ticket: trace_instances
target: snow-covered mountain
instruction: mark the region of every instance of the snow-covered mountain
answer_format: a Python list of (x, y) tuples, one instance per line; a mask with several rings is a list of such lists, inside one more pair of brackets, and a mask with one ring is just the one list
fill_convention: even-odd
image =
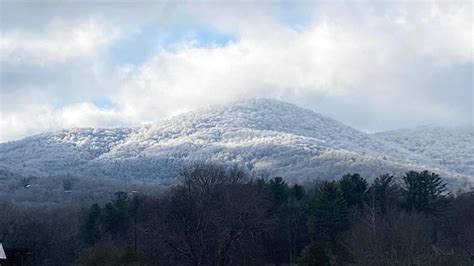
[(27, 173), (36, 175), (53, 174), (84, 164), (105, 153), (125, 139), (132, 131), (132, 129), (123, 128), (111, 129), (94, 129), (87, 128), (79, 129), (63, 130), (51, 133), (46, 133), (34, 136), (18, 141), (11, 142), (0, 145), (0, 167), (3, 165), (15, 170), (20, 173)]
[[(23, 175), (30, 174), (39, 176), (72, 174), (73, 175), (104, 176), (127, 180), (151, 180), (163, 183), (173, 183), (181, 167), (193, 162), (219, 162), (238, 165), (255, 172), (265, 171), (270, 175), (280, 175), (291, 181), (304, 181), (316, 178), (334, 178), (349, 172), (358, 172), (370, 178), (385, 172), (400, 174), (409, 169), (430, 169), (440, 173), (457, 183), (462, 184), (473, 178), (471, 172), (457, 172), (425, 155), (389, 139), (385, 140), (376, 135), (370, 135), (306, 109), (288, 103), (267, 99), (254, 99), (241, 101), (226, 105), (217, 105), (181, 115), (162, 122), (132, 129), (73, 129), (43, 134), (8, 143), (0, 144), (0, 168)], [(472, 161), (465, 162), (472, 167)]]
[(415, 153), (420, 154), (427, 158), (434, 163), (445, 167), (456, 172), (469, 175), (474, 176), (474, 127), (455, 127), (447, 128), (432, 126), (425, 126), (412, 129), (404, 129), (386, 132), (376, 133), (375, 136), (405, 148)]

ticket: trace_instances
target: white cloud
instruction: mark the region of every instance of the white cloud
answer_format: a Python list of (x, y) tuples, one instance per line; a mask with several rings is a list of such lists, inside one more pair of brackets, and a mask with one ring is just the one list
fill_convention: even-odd
[(95, 20), (90, 19), (70, 25), (67, 22), (60, 20), (53, 21), (43, 32), (27, 33), (15, 31), (11, 32), (7, 31), (0, 36), (0, 53), (2, 53), (2, 61), (19, 64), (24, 63), (32, 64), (34, 63), (42, 65), (46, 64), (63, 63), (78, 58), (96, 56), (100, 48), (111, 42), (118, 35), (111, 27), (107, 28), (101, 23)]
[(2, 130), (0, 134), (0, 141), (5, 141), (40, 133), (42, 132), (56, 130), (63, 128), (84, 127), (112, 127), (122, 125), (127, 125), (122, 116), (114, 110), (102, 109), (90, 103), (84, 102), (66, 106), (62, 108), (53, 108), (50, 106), (25, 106), (19, 110), (11, 111), (0, 111), (0, 128), (8, 130)]
[[(471, 4), (463, 2), (322, 2), (299, 8), (309, 17), (303, 21), (291, 22), (280, 17), (281, 8), (274, 4), (259, 5), (241, 4), (210, 5), (189, 3), (180, 8), (161, 5), (152, 8), (144, 4), (117, 5), (113, 12), (105, 5), (92, 12), (89, 6), (81, 6), (85, 13), (75, 13), (70, 21), (65, 15), (55, 16), (39, 32), (37, 27), (30, 31), (20, 28), (3, 28), (0, 40), (2, 85), (0, 89), (1, 142), (44, 131), (65, 127), (127, 125), (159, 120), (181, 112), (210, 104), (221, 103), (248, 97), (263, 97), (276, 98), (296, 103), (333, 117), (361, 129), (374, 130), (437, 122), (442, 123), (472, 121), (472, 98), (462, 94), (472, 93), (472, 72), (458, 69), (473, 67), (473, 22)], [(132, 36), (136, 31), (166, 25), (166, 19), (154, 20), (152, 14), (157, 12), (177, 24), (201, 23), (235, 37), (233, 41), (221, 46), (202, 47), (197, 40), (177, 40), (170, 51), (161, 46), (140, 66), (128, 66), (110, 60), (110, 47), (120, 41), (120, 36)], [(90, 103), (97, 98), (105, 98), (115, 104), (105, 109)], [(60, 10), (68, 10), (68, 5), (63, 5)]]
[[(268, 20), (255, 22), (269, 25), (239, 25), (239, 40), (221, 47), (203, 48), (183, 44), (176, 52), (162, 51), (139, 68), (131, 80), (123, 87), (120, 95), (115, 99), (122, 104), (123, 111), (135, 120), (151, 120), (209, 104), (220, 103), (243, 97), (270, 97), (297, 102), (306, 102), (307, 97), (353, 98), (368, 106), (369, 112), (376, 111), (394, 120), (394, 125), (417, 114), (415, 123), (430, 123), (437, 120), (445, 121), (461, 116), (463, 111), (435, 102), (430, 96), (432, 88), (417, 87), (416, 75), (425, 71), (433, 71), (433, 67), (446, 68), (458, 64), (472, 63), (472, 22), (469, 8), (461, 5), (419, 5), (412, 9), (411, 5), (389, 9), (384, 15), (373, 14), (369, 8), (356, 15), (339, 20), (334, 20), (326, 16), (319, 17), (303, 29), (296, 30), (286, 25)], [(335, 109), (343, 109), (347, 112), (352, 112), (344, 106), (334, 106), (322, 110), (315, 106), (316, 110), (332, 115)], [(368, 129), (379, 126), (369, 120), (362, 123), (352, 122), (353, 125)], [(347, 118), (342, 115), (336, 117), (351, 123)], [(372, 113), (361, 113), (366, 116)]]

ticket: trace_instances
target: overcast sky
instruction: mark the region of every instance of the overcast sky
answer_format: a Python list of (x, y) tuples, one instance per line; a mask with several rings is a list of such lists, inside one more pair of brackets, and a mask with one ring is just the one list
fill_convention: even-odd
[(331, 117), (356, 128), (369, 132), (421, 125), (473, 125), (473, 17), (474, 7), (471, 1), (310, 1), (297, 4), (293, 1), (268, 1), (257, 4), (218, 1), (212, 2), (163, 1), (159, 2), (98, 1), (23, 1), (19, 3), (1, 0), (0, 70), (0, 143), (45, 131), (74, 127), (103, 127), (136, 125), (165, 119), (173, 115), (211, 104), (223, 103), (250, 97), (274, 98), (294, 103)]

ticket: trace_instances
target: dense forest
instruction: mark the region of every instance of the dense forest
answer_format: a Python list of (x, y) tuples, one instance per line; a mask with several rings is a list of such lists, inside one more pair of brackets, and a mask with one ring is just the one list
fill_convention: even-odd
[[(382, 174), (370, 183), (358, 174), (347, 174), (333, 181), (318, 180), (304, 185), (288, 184), (280, 177), (267, 178), (251, 176), (242, 170), (218, 165), (198, 164), (181, 172), (180, 184), (159, 193), (146, 193), (139, 191), (117, 192), (111, 202), (90, 204), (58, 204), (53, 208), (39, 208), (3, 201), (0, 205), (0, 242), (6, 247), (28, 248), (33, 254), (25, 261), (31, 265), (262, 265), (471, 265), (474, 261), (474, 192), (451, 193), (447, 190), (445, 181), (435, 173), (410, 171), (400, 178)], [(63, 183), (66, 191), (72, 185), (67, 181)]]

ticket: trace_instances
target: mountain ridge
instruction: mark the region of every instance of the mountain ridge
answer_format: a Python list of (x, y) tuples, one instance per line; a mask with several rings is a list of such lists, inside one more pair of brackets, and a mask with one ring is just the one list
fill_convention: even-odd
[(470, 126), (443, 127), (439, 126), (423, 126), (414, 128), (394, 130), (375, 133), (374, 135), (380, 138), (405, 148), (410, 151), (420, 154), (437, 163), (455, 170), (458, 172), (470, 175), (474, 175), (474, 128)]
[(112, 177), (124, 180), (151, 180), (157, 182), (173, 182), (180, 167), (193, 162), (211, 162), (237, 164), (253, 172), (264, 171), (272, 175), (282, 175), (291, 182), (301, 182), (316, 177), (329, 179), (350, 172), (358, 172), (368, 175), (380, 174), (385, 172), (400, 173), (409, 169), (432, 169), (458, 180), (468, 180), (472, 177), (432, 162), (429, 158), (389, 139), (384, 139), (375, 134), (367, 134), (323, 115), (289, 103), (268, 99), (250, 99), (223, 105), (216, 105), (179, 115), (163, 121), (135, 128), (98, 129), (80, 128), (44, 133), (17, 141), (0, 144), (0, 166), (24, 174), (33, 173), (37, 175), (61, 175), (68, 174)]

